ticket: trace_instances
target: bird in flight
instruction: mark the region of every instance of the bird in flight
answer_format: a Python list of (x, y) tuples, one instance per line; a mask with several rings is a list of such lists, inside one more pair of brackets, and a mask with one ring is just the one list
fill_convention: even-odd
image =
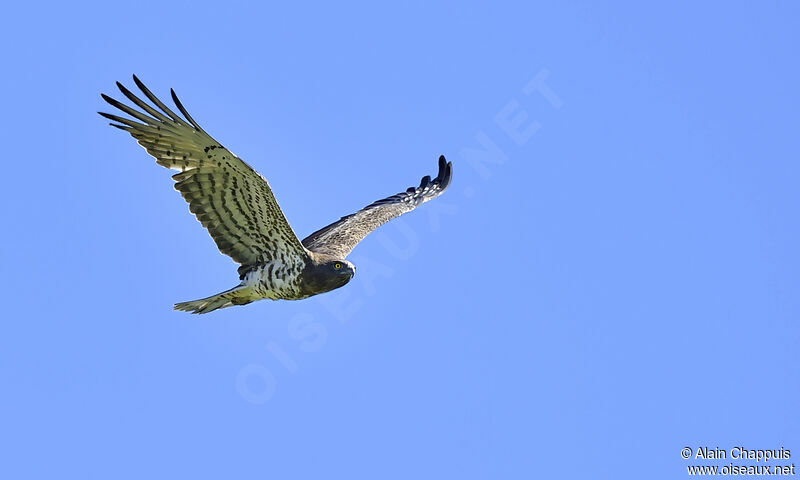
[(189, 204), (189, 209), (208, 231), (221, 252), (241, 265), (238, 269), (240, 284), (230, 289), (207, 298), (175, 304), (174, 309), (195, 313), (205, 313), (235, 305), (242, 305), (263, 299), (299, 300), (344, 286), (355, 275), (355, 266), (345, 259), (355, 246), (377, 227), (440, 195), (449, 186), (452, 176), (452, 163), (439, 156), (437, 177), (424, 176), (418, 186), (377, 201), (317, 231), (300, 241), (285, 218), (266, 179), (205, 132), (189, 114), (172, 89), (171, 97), (183, 118), (164, 105), (134, 74), (133, 81), (153, 105), (142, 100), (117, 81), (118, 88), (140, 111), (103, 94), (102, 99), (132, 118), (101, 112), (97, 113), (112, 121), (110, 125), (128, 132), (162, 166), (180, 172), (173, 175), (174, 186)]

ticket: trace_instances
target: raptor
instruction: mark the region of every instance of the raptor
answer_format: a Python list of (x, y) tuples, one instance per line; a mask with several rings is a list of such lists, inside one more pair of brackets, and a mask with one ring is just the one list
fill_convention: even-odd
[(189, 209), (209, 232), (220, 251), (237, 262), (240, 283), (233, 288), (205, 298), (175, 304), (174, 309), (196, 313), (205, 313), (234, 305), (242, 305), (263, 299), (299, 300), (344, 286), (355, 275), (355, 266), (345, 259), (356, 245), (379, 226), (440, 195), (451, 183), (453, 165), (440, 155), (437, 177), (424, 176), (418, 186), (376, 201), (299, 240), (281, 210), (266, 179), (210, 136), (188, 113), (172, 89), (171, 98), (182, 115), (178, 115), (161, 101), (134, 75), (132, 80), (151, 103), (144, 101), (117, 81), (118, 88), (140, 111), (101, 93), (104, 100), (128, 116), (97, 112), (111, 121), (110, 125), (128, 132), (162, 166), (179, 172), (173, 175), (174, 186), (189, 204)]

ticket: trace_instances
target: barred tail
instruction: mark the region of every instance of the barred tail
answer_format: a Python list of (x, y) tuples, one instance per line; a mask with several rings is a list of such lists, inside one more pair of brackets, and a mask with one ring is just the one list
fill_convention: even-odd
[(234, 305), (242, 305), (250, 303), (254, 300), (250, 287), (240, 285), (231, 289), (206, 298), (192, 301), (178, 303), (174, 305), (174, 310), (186, 311), (195, 314), (201, 314), (228, 307)]

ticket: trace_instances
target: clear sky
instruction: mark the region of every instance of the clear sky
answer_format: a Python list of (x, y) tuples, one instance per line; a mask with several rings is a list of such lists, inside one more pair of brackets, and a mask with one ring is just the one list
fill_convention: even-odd
[[(0, 251), (3, 330), (0, 345), (0, 478), (180, 478), (685, 478), (681, 447), (788, 448), (800, 459), (800, 294), (798, 147), (800, 9), (795, 2), (629, 2), (415, 3), (401, 6), (218, 2), (19, 3), (4, 8), (3, 49), (3, 247)], [(221, 254), (172, 187), (172, 180), (132, 139), (94, 113), (108, 108), (98, 94), (116, 93), (115, 80), (131, 85), (133, 72), (165, 99), (173, 86), (195, 119), (212, 135), (268, 178), (287, 217), (301, 237), (352, 211), (434, 174), (440, 153), (454, 163), (454, 183), (443, 196), (370, 235), (349, 257), (359, 267), (355, 279), (341, 290), (299, 302), (260, 302), (199, 317), (172, 310), (172, 303), (213, 294), (237, 284), (236, 265)]]

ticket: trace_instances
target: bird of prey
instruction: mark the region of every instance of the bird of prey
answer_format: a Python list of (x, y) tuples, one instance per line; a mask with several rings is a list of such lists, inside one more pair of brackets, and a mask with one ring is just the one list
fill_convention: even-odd
[(355, 273), (355, 266), (344, 258), (366, 235), (381, 225), (440, 195), (452, 181), (452, 163), (439, 156), (437, 177), (424, 176), (418, 186), (377, 201), (317, 231), (300, 241), (283, 214), (266, 179), (214, 139), (192, 118), (171, 89), (171, 97), (183, 118), (165, 105), (134, 74), (133, 81), (152, 104), (144, 101), (117, 81), (117, 87), (140, 111), (103, 94), (101, 98), (132, 118), (101, 112), (97, 113), (113, 121), (109, 124), (128, 132), (162, 166), (180, 172), (173, 175), (175, 187), (189, 204), (189, 209), (208, 231), (221, 252), (241, 265), (238, 270), (240, 282), (236, 287), (206, 298), (175, 304), (174, 309), (196, 313), (205, 313), (235, 305), (242, 305), (266, 298), (297, 300), (333, 290), (347, 284)]

